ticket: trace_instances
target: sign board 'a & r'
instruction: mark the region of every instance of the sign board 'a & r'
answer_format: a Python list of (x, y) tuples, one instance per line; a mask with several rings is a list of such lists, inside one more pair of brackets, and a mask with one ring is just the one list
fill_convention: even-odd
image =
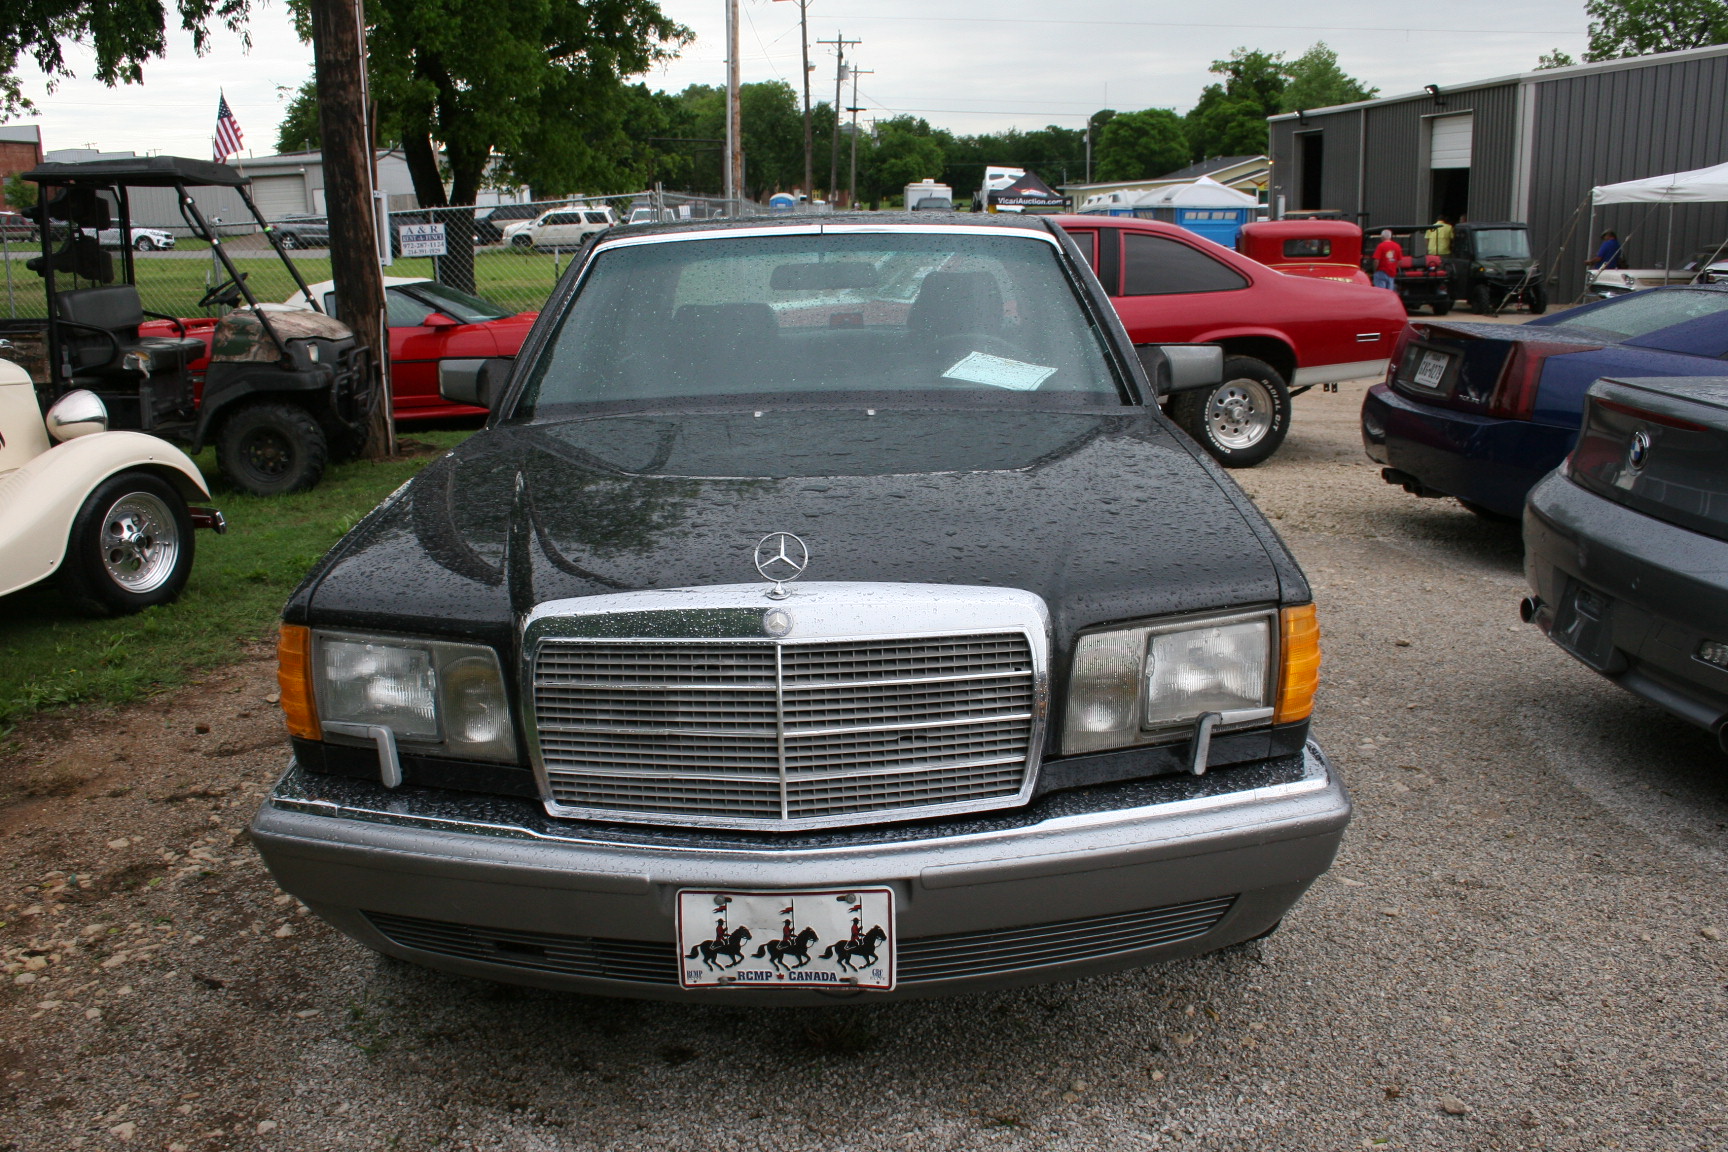
[(446, 232), (444, 223), (426, 223), (422, 224), (407, 224), (398, 226), (401, 257), (446, 256)]

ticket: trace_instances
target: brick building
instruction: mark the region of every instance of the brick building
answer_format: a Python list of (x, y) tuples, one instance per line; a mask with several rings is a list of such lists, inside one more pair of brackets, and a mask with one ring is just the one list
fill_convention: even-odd
[(4, 203), (3, 183), (14, 175), (33, 168), (41, 162), (43, 157), (39, 129), (36, 125), (18, 125), (14, 126), (0, 126), (0, 205), (13, 208), (18, 207)]

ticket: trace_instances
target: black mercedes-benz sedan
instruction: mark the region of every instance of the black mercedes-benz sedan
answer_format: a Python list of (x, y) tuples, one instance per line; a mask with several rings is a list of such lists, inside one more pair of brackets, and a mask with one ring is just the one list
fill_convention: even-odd
[(285, 607), (279, 667), (294, 760), (252, 824), (256, 843), (281, 886), (366, 947), (435, 968), (507, 981), (617, 995), (813, 1004), (837, 996), (918, 996), (1060, 979), (1205, 952), (1267, 935), (1332, 860), (1351, 812), (1346, 788), (1308, 734), (1321, 654), (1315, 608), (1302, 571), (1240, 489), (1158, 411), (1157, 391), (1216, 384), (1222, 367), (1214, 347), (1133, 347), (1087, 263), (1060, 230), (1037, 218), (865, 216), (617, 228), (594, 240), (563, 279), (514, 365), (450, 366), (446, 394), (490, 408), (488, 425), (386, 500), (320, 562)]
[(1631, 692), (1716, 735), (1728, 750), (1728, 445), (1728, 380), (1716, 378), (1599, 379), (1586, 393), (1581, 434), (1569, 457), (1532, 491), (1524, 514), (1525, 570), (1532, 593), (1521, 607), (1563, 650)]

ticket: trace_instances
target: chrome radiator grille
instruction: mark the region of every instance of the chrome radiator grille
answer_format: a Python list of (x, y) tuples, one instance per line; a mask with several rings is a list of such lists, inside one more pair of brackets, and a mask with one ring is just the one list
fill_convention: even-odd
[(1040, 706), (1033, 650), (1024, 634), (1014, 633), (813, 642), (762, 640), (542, 640), (534, 660), (534, 715), (539, 749), (555, 807), (574, 813), (748, 827), (785, 827), (866, 822), (937, 810), (995, 806), (1022, 795)]

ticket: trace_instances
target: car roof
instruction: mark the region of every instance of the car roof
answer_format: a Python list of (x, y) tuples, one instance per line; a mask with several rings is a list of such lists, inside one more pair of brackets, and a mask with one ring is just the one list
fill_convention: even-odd
[(651, 235), (720, 234), (731, 231), (776, 229), (807, 230), (828, 225), (849, 228), (865, 227), (885, 230), (928, 231), (932, 226), (966, 228), (1023, 230), (1049, 234), (1055, 230), (1050, 222), (1059, 218), (1012, 213), (935, 215), (928, 212), (841, 212), (824, 214), (783, 214), (701, 221), (684, 220), (662, 223), (626, 224), (606, 233), (608, 239)]

